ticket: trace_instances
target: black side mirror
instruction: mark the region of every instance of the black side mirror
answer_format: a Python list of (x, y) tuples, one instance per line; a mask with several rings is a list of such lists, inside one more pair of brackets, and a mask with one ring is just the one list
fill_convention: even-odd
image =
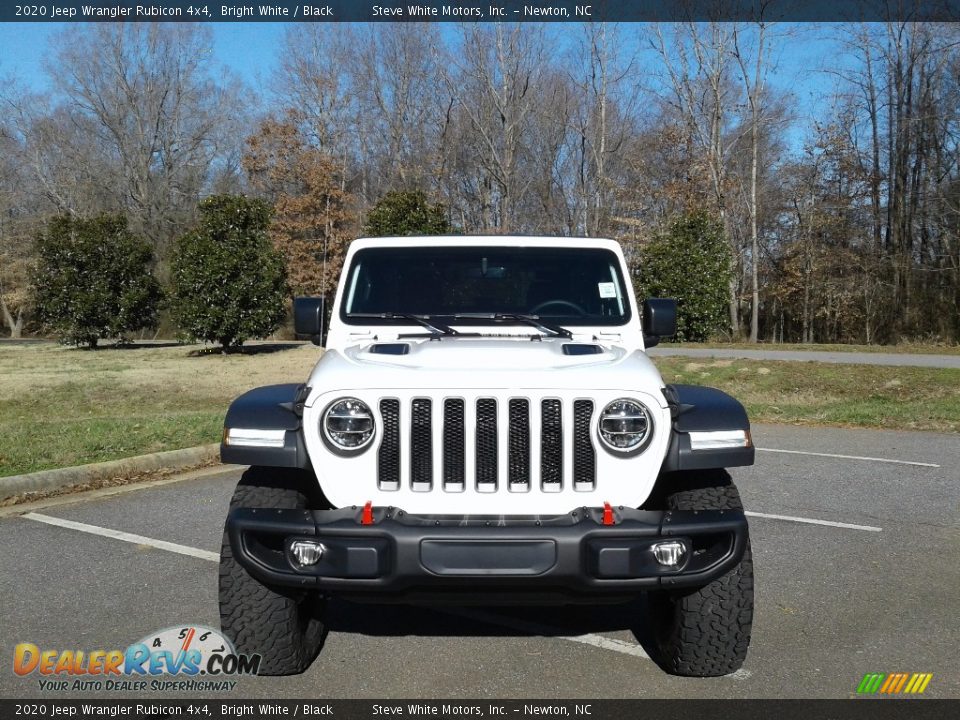
[(677, 305), (675, 299), (657, 298), (648, 298), (643, 302), (642, 324), (645, 346), (651, 347), (657, 344), (661, 338), (674, 336), (676, 332), (677, 322)]
[(325, 334), (324, 321), (325, 316), (324, 299), (320, 297), (299, 297), (294, 299), (294, 327), (296, 335), (308, 337), (314, 344), (319, 345), (323, 342)]

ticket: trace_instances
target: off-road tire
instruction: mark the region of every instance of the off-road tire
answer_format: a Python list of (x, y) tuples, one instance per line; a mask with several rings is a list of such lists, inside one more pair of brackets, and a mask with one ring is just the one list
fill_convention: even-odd
[[(653, 635), (656, 642), (657, 662), (666, 671), (676, 675), (702, 677), (727, 675), (739, 669), (745, 660), (750, 639), (754, 604), (754, 587), (752, 557), (749, 539), (740, 563), (724, 575), (703, 587), (678, 591), (661, 591), (649, 593), (647, 599)], [(661, 510), (707, 510), (720, 509), (743, 510), (738, 491), (725, 470), (707, 470), (692, 472), (676, 473), (661, 479), (667, 487), (657, 502)]]
[[(233, 641), (238, 654), (260, 654), (259, 675), (287, 675), (301, 673), (310, 665), (319, 652), (325, 636), (325, 627), (323, 622), (324, 600), (315, 593), (265, 585), (250, 575), (234, 558), (226, 529), (222, 541), (219, 575), (219, 601), (222, 631)], [(309, 474), (295, 469), (253, 467), (244, 473), (236, 488), (229, 508), (254, 507), (285, 509), (299, 509), (312, 507), (306, 488), (315, 481)]]

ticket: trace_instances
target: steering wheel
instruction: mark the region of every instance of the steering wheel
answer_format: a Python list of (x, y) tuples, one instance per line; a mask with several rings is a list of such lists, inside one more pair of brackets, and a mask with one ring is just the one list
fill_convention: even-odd
[(552, 299), (540, 303), (530, 310), (530, 314), (539, 314), (543, 309), (552, 305), (562, 306), (570, 309), (580, 316), (584, 316), (588, 313), (581, 307), (573, 302), (561, 299)]

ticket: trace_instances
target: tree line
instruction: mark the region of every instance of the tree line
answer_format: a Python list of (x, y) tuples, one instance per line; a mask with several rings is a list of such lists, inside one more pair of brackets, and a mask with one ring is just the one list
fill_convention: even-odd
[[(825, 97), (815, 118), (805, 120), (802, 103), (775, 80), (777, 58), (808, 29), (758, 22), (601, 25), (471, 24), (296, 25), (285, 31), (269, 93), (263, 98), (210, 64), (210, 30), (198, 25), (112, 24), (68, 28), (51, 44), (48, 94), (31, 93), (11, 77), (0, 86), (0, 312), (11, 335), (39, 320), (36, 269), (51, 216), (86, 221), (106, 213), (123, 216), (127, 231), (143, 239), (150, 252), (149, 270), (161, 288), (171, 288), (177, 242), (201, 225), (203, 198), (240, 195), (262, 201), (270, 212), (265, 234), (284, 262), (287, 293), (332, 293), (348, 240), (366, 232), (440, 231), (613, 237), (624, 243), (640, 290), (678, 295), (690, 339), (716, 336), (781, 342), (894, 342), (908, 338), (954, 342), (960, 337), (960, 93), (960, 27), (903, 22), (833, 26), (836, 49), (846, 57), (824, 76)], [(413, 210), (401, 210), (384, 227), (381, 201), (390, 193), (400, 208), (413, 197)], [(404, 215), (416, 211), (425, 224), (402, 225)]]

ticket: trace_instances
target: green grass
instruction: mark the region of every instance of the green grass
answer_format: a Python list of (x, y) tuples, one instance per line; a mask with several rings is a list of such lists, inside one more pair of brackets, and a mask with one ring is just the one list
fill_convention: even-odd
[(941, 355), (960, 355), (960, 345), (910, 344), (886, 345), (776, 343), (762, 342), (756, 344), (740, 342), (733, 343), (715, 342), (698, 343), (694, 342), (681, 343), (663, 342), (659, 346), (673, 348), (706, 349), (738, 349), (788, 351), (816, 351), (862, 353), (926, 354)]
[(222, 430), (223, 412), (229, 399), (221, 394), (208, 392), (201, 384), (195, 392), (175, 386), (166, 389), (148, 384), (135, 388), (125, 381), (133, 372), (107, 360), (98, 372), (78, 372), (76, 377), (0, 402), (0, 476), (101, 461), (215, 442)]
[[(5, 449), (0, 452), (0, 476), (33, 472), (45, 469), (78, 465), (216, 442), (222, 430), (223, 409), (217, 411), (195, 412), (163, 417), (132, 413), (124, 416), (81, 418), (63, 421), (43, 420), (27, 425), (0, 428)], [(37, 436), (47, 439), (38, 442)]]
[(197, 354), (197, 347), (184, 346), (86, 351), (54, 346), (0, 347), (0, 477), (218, 442), (221, 435), (224, 414), (231, 400), (249, 388), (270, 383), (303, 381), (318, 356), (311, 346), (258, 355)]
[(824, 363), (741, 360), (705, 360), (695, 363), (691, 358), (663, 357), (655, 360), (666, 382), (710, 385), (724, 390), (744, 403), (753, 421), (764, 422), (960, 432), (960, 370), (923, 368), (830, 364)]

